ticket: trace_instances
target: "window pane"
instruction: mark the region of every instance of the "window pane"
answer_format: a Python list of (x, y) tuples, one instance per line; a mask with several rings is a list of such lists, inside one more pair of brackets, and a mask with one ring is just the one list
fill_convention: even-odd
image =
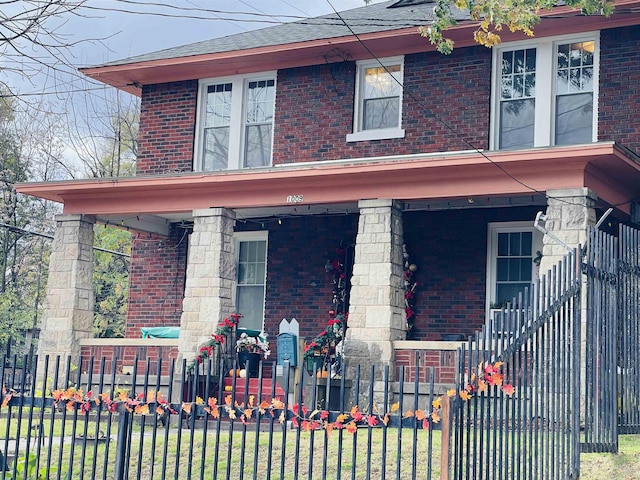
[(402, 82), (400, 65), (390, 65), (385, 68), (381, 66), (377, 67), (365, 68), (363, 91), (363, 99), (400, 96), (402, 92), (401, 85)]
[(237, 299), (236, 303), (237, 311), (243, 315), (240, 321), (240, 327), (258, 330), (262, 330), (263, 324), (265, 290), (264, 285), (256, 286), (243, 286), (239, 285), (237, 289)]
[(231, 106), (232, 84), (225, 84), (211, 85), (207, 87), (206, 113), (205, 120), (205, 127), (212, 127), (227, 126), (230, 124), (231, 110)]
[(520, 233), (514, 233), (509, 234), (510, 236), (510, 246), (509, 255), (512, 256), (517, 256), (521, 255), (520, 242)]
[(508, 261), (509, 265), (508, 280), (511, 281), (517, 281), (521, 280), (520, 263), (520, 258), (510, 259)]
[(271, 154), (272, 124), (264, 124), (260, 125), (250, 125), (246, 126), (245, 144), (244, 167), (250, 168), (266, 166), (270, 165)]
[(497, 258), (497, 279), (500, 283), (500, 281), (509, 281), (509, 268), (508, 259), (504, 258)]
[(509, 234), (507, 233), (499, 233), (498, 236), (498, 256), (507, 256), (509, 253), (508, 245), (509, 239)]
[(520, 234), (522, 243), (521, 244), (521, 254), (524, 256), (532, 256), (532, 232), (523, 232)]
[(212, 171), (226, 169), (228, 165), (229, 137), (229, 127), (218, 127), (216, 128), (209, 128), (204, 130), (204, 134), (203, 171)]
[(519, 293), (524, 293), (526, 288), (530, 288), (530, 284), (527, 282), (522, 282), (518, 283), (501, 284), (497, 286), (496, 299), (496, 303), (501, 304), (505, 302), (512, 302), (512, 300), (518, 298)]
[(592, 142), (593, 102), (593, 97), (592, 93), (558, 96), (556, 106), (556, 134), (555, 143), (558, 145), (566, 145)]
[(524, 148), (533, 146), (534, 136), (534, 125), (535, 103), (535, 99), (522, 100), (502, 101), (500, 107), (500, 137), (499, 148)]
[(257, 81), (249, 82), (247, 87), (246, 102), (246, 119), (247, 123), (259, 123), (272, 122), (274, 108), (275, 88), (275, 84), (274, 80)]
[(521, 258), (520, 261), (520, 268), (519, 266), (520, 274), (520, 280), (525, 281), (532, 281), (532, 260), (528, 258)]
[(363, 129), (366, 130), (370, 129), (391, 128), (399, 126), (399, 97), (393, 97), (391, 98), (385, 98), (365, 100), (363, 106)]

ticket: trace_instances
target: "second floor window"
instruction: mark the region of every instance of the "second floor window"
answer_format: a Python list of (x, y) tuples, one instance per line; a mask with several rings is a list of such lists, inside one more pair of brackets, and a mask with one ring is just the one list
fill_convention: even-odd
[(575, 38), (543, 39), (537, 43), (520, 43), (513, 47), (506, 46), (496, 51), (494, 93), (496, 112), (493, 119), (493, 137), (494, 149), (512, 149), (544, 146), (589, 143), (596, 140), (596, 118), (594, 105), (596, 100), (598, 45), (597, 35), (593, 34), (585, 38)]
[(403, 57), (376, 60), (368, 60), (357, 63), (355, 104), (354, 109), (354, 133), (347, 135), (347, 141), (369, 140), (404, 137), (404, 132), (401, 128), (401, 119), (403, 95)]
[(207, 171), (263, 167), (271, 165), (271, 153), (273, 130), (273, 121), (275, 101), (275, 73), (258, 77), (236, 77), (220, 80), (200, 81), (198, 128), (196, 134), (196, 170)]

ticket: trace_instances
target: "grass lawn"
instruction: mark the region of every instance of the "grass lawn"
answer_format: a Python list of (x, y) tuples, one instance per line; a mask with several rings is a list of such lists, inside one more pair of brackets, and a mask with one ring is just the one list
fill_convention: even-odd
[(640, 479), (640, 435), (621, 435), (619, 438), (619, 454), (590, 453), (581, 455), (581, 480), (598, 480), (602, 479), (615, 480), (635, 480)]

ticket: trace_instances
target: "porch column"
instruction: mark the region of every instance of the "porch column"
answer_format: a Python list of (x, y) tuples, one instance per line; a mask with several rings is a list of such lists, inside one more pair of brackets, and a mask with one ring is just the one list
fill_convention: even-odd
[[(561, 240), (569, 247), (574, 248), (580, 245), (585, 246), (589, 227), (595, 226), (596, 220), (595, 203), (598, 196), (588, 188), (552, 190), (547, 191), (548, 205), (546, 213), (547, 217), (545, 224), (548, 231)], [(587, 319), (586, 308), (586, 277), (583, 276), (581, 295), (581, 335), (580, 346), (581, 356), (580, 365), (581, 389), (580, 400), (581, 418), (584, 419), (585, 405), (586, 357), (586, 323)], [(543, 256), (540, 266), (540, 273), (545, 274), (567, 254), (567, 250), (549, 235), (545, 235), (543, 241)], [(546, 398), (539, 398), (539, 402), (545, 402)]]
[(381, 378), (384, 365), (389, 365), (393, 376), (393, 341), (406, 338), (405, 323), (403, 281), (403, 259), (402, 255), (403, 233), (402, 214), (400, 204), (392, 200), (360, 200), (359, 205), (360, 212), (350, 297), (349, 322), (345, 345), (345, 356), (351, 373), (357, 364), (362, 365), (364, 375), (368, 376), (368, 366), (374, 365), (377, 379)]
[(236, 269), (233, 239), (235, 220), (235, 212), (224, 208), (212, 208), (193, 211), (194, 223), (193, 232), (190, 236), (185, 288), (179, 338), (179, 359), (186, 358), (188, 362), (196, 356), (198, 346), (208, 339), (222, 320), (234, 311), (234, 300), (232, 294), (233, 285), (236, 279)]
[[(546, 214), (547, 218), (545, 225), (547, 230), (571, 248), (575, 248), (579, 245), (585, 245), (587, 237), (587, 229), (596, 224), (595, 203), (597, 199), (596, 194), (588, 188), (552, 190), (547, 191), (548, 203)], [(545, 235), (543, 239), (543, 255), (540, 266), (540, 274), (545, 273), (555, 265), (567, 254), (567, 250), (557, 241), (549, 235)]]
[(81, 352), (78, 340), (92, 337), (94, 309), (93, 274), (94, 267), (93, 262), (94, 217), (83, 215), (57, 215), (56, 220), (56, 228), (51, 253), (45, 306), (38, 349), (39, 359), (43, 361), (45, 355), (49, 355), (52, 363), (57, 355), (64, 357), (71, 354), (72, 362), (77, 362)]

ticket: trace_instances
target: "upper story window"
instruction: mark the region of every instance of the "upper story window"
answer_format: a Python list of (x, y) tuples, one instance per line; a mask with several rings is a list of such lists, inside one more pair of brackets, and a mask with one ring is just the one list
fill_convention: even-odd
[(275, 72), (254, 77), (232, 77), (223, 79), (205, 80), (200, 82), (198, 127), (196, 133), (196, 170), (207, 171), (263, 167), (271, 165), (271, 158), (275, 96)]
[(570, 37), (543, 39), (537, 43), (519, 43), (497, 49), (494, 54), (494, 84), (493, 89), (494, 107), (492, 144), (495, 149), (513, 149), (543, 146), (589, 143), (596, 140), (597, 128), (597, 116), (596, 112), (599, 38), (596, 33), (584, 37)]
[(404, 138), (404, 131), (401, 127), (403, 92), (403, 57), (396, 57), (387, 59), (362, 61), (357, 63), (354, 114), (354, 130), (352, 134), (347, 135), (347, 141), (373, 140), (391, 138)]

